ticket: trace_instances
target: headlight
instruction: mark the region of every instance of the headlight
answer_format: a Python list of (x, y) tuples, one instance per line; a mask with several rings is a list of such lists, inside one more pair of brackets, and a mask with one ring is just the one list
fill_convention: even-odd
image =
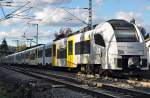
[(124, 54), (124, 51), (122, 50), (118, 50), (118, 54)]

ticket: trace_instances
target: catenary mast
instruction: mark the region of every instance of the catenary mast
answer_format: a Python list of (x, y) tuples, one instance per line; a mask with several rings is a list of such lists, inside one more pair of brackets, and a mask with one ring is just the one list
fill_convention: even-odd
[(92, 28), (92, 0), (89, 0), (89, 16), (88, 25), (91, 30)]

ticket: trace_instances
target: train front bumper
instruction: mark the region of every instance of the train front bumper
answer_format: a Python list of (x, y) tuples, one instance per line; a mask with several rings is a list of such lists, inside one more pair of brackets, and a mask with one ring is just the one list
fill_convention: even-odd
[(134, 57), (130, 57), (124, 58), (126, 57), (122, 58), (124, 57), (120, 58), (116, 58), (114, 59), (114, 63), (116, 67), (116, 68), (124, 70), (124, 68), (128, 69), (129, 71), (132, 70), (147, 70), (148, 68), (147, 59), (143, 58), (139, 59), (141, 58)]

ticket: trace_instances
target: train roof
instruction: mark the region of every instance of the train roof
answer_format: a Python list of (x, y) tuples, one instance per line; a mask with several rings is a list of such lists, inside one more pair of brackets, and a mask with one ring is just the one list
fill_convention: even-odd
[[(26, 52), (27, 51), (34, 50), (34, 49), (42, 47), (44, 44), (38, 44), (40, 45), (36, 45), (34, 46), (29, 48), (22, 51), (17, 52), (10, 55), (15, 55)], [(9, 55), (8, 54), (8, 56), (9, 56)]]
[(59, 38), (54, 39), (53, 41), (55, 41), (63, 39), (77, 34), (82, 33), (93, 30), (94, 28), (95, 30), (95, 27), (99, 24), (96, 24), (92, 26), (92, 29), (89, 28), (89, 26), (87, 26), (81, 29), (70, 34), (66, 36), (62, 36)]
[(96, 24), (92, 26), (92, 29), (89, 28), (89, 26), (83, 28), (77, 31), (76, 31), (73, 33), (69, 35), (68, 36), (68, 37), (74, 35), (81, 33), (82, 33), (93, 30), (94, 29), (95, 29), (98, 24)]
[(26, 51), (35, 50), (35, 49), (43, 47), (45, 44), (41, 44), (35, 47), (30, 48), (26, 50), (23, 51)]
[(34, 46), (25, 50), (14, 53), (6, 56), (7, 57), (13, 56), (18, 54), (25, 53), (27, 51), (33, 50), (38, 48), (43, 47), (44, 44), (41, 44)]
[(133, 30), (134, 26), (132, 23), (131, 23), (125, 20), (116, 19), (112, 19), (112, 20), (105, 21), (108, 22), (112, 25), (113, 29), (125, 29), (132, 28)]
[[(112, 25), (113, 29), (125, 29), (132, 28), (130, 29), (134, 28), (134, 25), (131, 23), (125, 20), (117, 19), (110, 19), (112, 20), (104, 21), (110, 23)], [(61, 40), (61, 39), (69, 37), (77, 34), (82, 33), (93, 30), (94, 29), (98, 26), (98, 24), (94, 24), (96, 25), (93, 25), (92, 29), (91, 29), (87, 26), (79, 30), (72, 33), (67, 36), (63, 36), (65, 37), (61, 36), (61, 37), (54, 40), (53, 41)]]
[(11, 54), (4, 57), (9, 57), (15, 55), (15, 53)]
[(32, 46), (24, 50), (27, 50), (32, 48), (39, 47), (44, 45), (46, 44), (37, 44), (39, 45)]

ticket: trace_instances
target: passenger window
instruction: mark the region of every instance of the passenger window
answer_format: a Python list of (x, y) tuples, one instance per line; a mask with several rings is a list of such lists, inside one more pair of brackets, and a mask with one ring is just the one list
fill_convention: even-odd
[(42, 50), (38, 50), (38, 58), (41, 58), (42, 56)]
[(73, 53), (73, 41), (69, 41), (68, 44), (68, 55), (72, 55)]
[(90, 40), (86, 40), (88, 41), (84, 41), (83, 46), (84, 47), (83, 50), (83, 54), (90, 54)]
[(65, 48), (61, 48), (57, 50), (57, 58), (60, 59), (66, 58), (66, 49)]
[(52, 48), (49, 48), (45, 49), (45, 57), (51, 57), (52, 55)]
[(103, 38), (100, 34), (95, 34), (94, 36), (95, 44), (105, 47), (105, 42)]
[(76, 42), (78, 43), (75, 43), (75, 54), (78, 55), (76, 54), (81, 54), (81, 47), (80, 42)]
[(90, 52), (90, 43), (91, 45), (90, 40), (86, 40), (88, 41), (83, 41), (75, 43), (75, 54), (89, 54)]

